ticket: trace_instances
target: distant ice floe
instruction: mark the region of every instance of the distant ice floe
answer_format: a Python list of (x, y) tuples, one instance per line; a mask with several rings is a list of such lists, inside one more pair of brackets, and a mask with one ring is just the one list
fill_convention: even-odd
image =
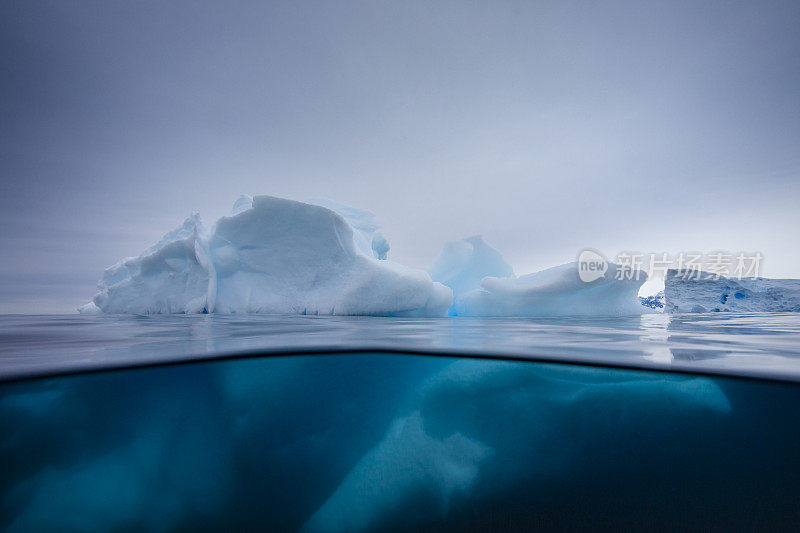
[(126, 259), (106, 270), (91, 305), (82, 306), (81, 312), (150, 314), (163, 313), (264, 313), (368, 315), (441, 316), (451, 306), (451, 289), (432, 281), (427, 273), (384, 260), (389, 246), (365, 212), (339, 206), (351, 223), (333, 210), (321, 206), (266, 196), (240, 197), (229, 216), (222, 217), (208, 230), (196, 213), (138, 257)]
[(800, 279), (778, 279), (756, 278), (732, 279), (714, 275), (705, 272), (677, 270), (670, 269), (665, 278), (665, 311), (670, 313), (739, 312), (800, 312)]

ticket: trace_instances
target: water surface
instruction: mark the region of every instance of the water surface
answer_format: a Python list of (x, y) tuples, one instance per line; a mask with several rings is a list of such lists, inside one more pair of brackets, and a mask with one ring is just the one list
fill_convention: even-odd
[(80, 315), (25, 316), (21, 315), (0, 315), (0, 379), (171, 361), (254, 354), (343, 350), (390, 350), (458, 355), (505, 356), (540, 360), (588, 363), (650, 369), (686, 371), (794, 380), (800, 380), (800, 314), (784, 313), (740, 314), (715, 313), (678, 315), (650, 314), (639, 317), (599, 318), (502, 319), (460, 318), (421, 319), (370, 317), (231, 315), (84, 316)]

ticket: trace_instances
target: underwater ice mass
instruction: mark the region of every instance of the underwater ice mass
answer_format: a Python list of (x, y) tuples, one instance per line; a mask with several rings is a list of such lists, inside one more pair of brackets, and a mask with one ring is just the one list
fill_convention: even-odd
[[(651, 312), (655, 307), (639, 300), (638, 292), (647, 275), (633, 279), (614, 275), (619, 267), (610, 263), (604, 276), (589, 282), (581, 281), (575, 261), (520, 277), (498, 252), (477, 236), (446, 244), (427, 272), (403, 266), (387, 259), (390, 246), (372, 213), (322, 199), (300, 202), (268, 196), (241, 196), (230, 213), (207, 228), (196, 213), (137, 257), (127, 258), (105, 270), (93, 301), (79, 308), (80, 313), (150, 314), (173, 313), (249, 313), (441, 317), (446, 316), (625, 316)], [(665, 281), (665, 307), (666, 312), (745, 311), (800, 311), (800, 280), (688, 280), (669, 274)]]
[[(733, 416), (733, 406), (742, 403), (747, 383), (700, 377), (570, 366), (438, 358), (407, 358), (366, 354), (325, 358), (285, 357), (166, 367), (122, 373), (85, 374), (72, 379), (34, 381), (0, 391), (0, 417), (11, 444), (2, 450), (7, 470), (0, 480), (16, 512), (0, 524), (9, 531), (164, 530), (237, 530), (306, 531), (447, 530), (465, 530), (458, 520), (517, 513), (531, 521), (530, 508), (546, 514), (550, 506), (582, 501), (558, 480), (577, 480), (592, 496), (616, 491), (621, 501), (648, 501), (652, 475), (667, 474), (689, 493), (674, 497), (719, 509), (694, 493), (727, 486), (725, 472), (714, 468), (721, 455), (727, 460), (735, 452), (707, 435), (726, 436), (736, 443), (760, 424), (775, 434), (786, 424), (762, 422), (755, 414)], [(783, 467), (790, 488), (797, 485), (778, 458), (794, 458), (790, 428), (780, 450), (768, 455), (766, 467), (750, 457), (736, 473), (739, 484), (756, 483), (746, 477)], [(776, 412), (790, 411), (795, 395), (770, 396)], [(697, 458), (684, 467), (673, 460), (677, 455)], [(61, 439), (42, 438), (44, 431), (61, 430)], [(626, 480), (610, 492), (606, 480)], [(113, 402), (96, 401), (113, 390)], [(721, 498), (724, 516), (732, 507)], [(789, 490), (778, 501), (794, 500)]]

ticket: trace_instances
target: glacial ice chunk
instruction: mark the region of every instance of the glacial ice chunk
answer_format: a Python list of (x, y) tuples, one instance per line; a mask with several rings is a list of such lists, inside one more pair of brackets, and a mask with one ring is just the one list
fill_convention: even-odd
[[(107, 269), (98, 285), (99, 292), (92, 302), (105, 313), (153, 314), (160, 313), (198, 313), (206, 309), (210, 278), (204, 251), (208, 232), (196, 212), (184, 221), (182, 225), (164, 236), (160, 241), (143, 252), (140, 256), (125, 259)], [(89, 305), (80, 307), (81, 312), (96, 311)]]
[[(389, 244), (382, 245), (376, 228), (369, 230), (365, 221), (357, 231), (340, 215), (326, 207), (266, 196), (240, 197), (229, 216), (223, 217), (208, 231), (195, 214), (138, 257), (126, 259), (106, 270), (93, 302), (102, 312), (143, 314), (166, 313), (237, 313), (242, 312), (306, 314), (436, 316), (444, 314), (453, 301), (451, 289), (432, 281), (427, 273), (376, 258), (385, 255)], [(368, 250), (357, 244), (357, 236), (372, 235)]]
[(621, 267), (610, 262), (604, 276), (587, 283), (580, 279), (576, 261), (515, 278), (486, 277), (481, 283), (482, 288), (465, 293), (456, 299), (454, 306), (456, 314), (460, 316), (527, 316), (532, 317), (555, 316), (621, 316), (642, 314), (644, 309), (638, 298), (638, 289), (647, 279), (645, 272), (638, 272), (638, 276), (616, 275)]
[(469, 291), (481, 288), (481, 281), (486, 277), (509, 278), (514, 277), (513, 268), (508, 264), (497, 250), (485, 243), (481, 236), (474, 236), (463, 240), (446, 243), (442, 251), (428, 270), (433, 280), (440, 282), (453, 290), (455, 299)]
[(252, 208), (253, 204), (253, 200), (252, 196), (246, 195), (241, 195), (236, 201), (230, 212), (230, 216), (234, 216), (240, 213)]
[(723, 312), (800, 312), (800, 279), (779, 279), (757, 278), (731, 279), (705, 272), (669, 269), (665, 278), (665, 311), (670, 313)]
[(102, 314), (102, 310), (92, 301), (78, 307), (79, 314), (93, 315), (94, 314)]
[(371, 212), (342, 204), (328, 199), (314, 198), (306, 202), (324, 207), (340, 215), (353, 229), (356, 246), (366, 255), (371, 255), (378, 259), (385, 260), (390, 247), (388, 242), (380, 230), (380, 226), (375, 215)]

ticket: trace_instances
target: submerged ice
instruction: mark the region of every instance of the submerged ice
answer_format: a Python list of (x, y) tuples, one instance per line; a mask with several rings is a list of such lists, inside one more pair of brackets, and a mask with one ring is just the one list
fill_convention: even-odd
[(442, 315), (452, 303), (451, 289), (432, 281), (426, 272), (408, 268), (385, 260), (388, 244), (366, 212), (349, 209), (344, 216), (327, 207), (266, 196), (240, 197), (229, 216), (223, 217), (207, 230), (196, 213), (138, 257), (126, 259), (106, 270), (92, 303), (80, 309), (85, 312), (153, 314), (157, 313), (246, 312), (359, 315)]
[[(624, 520), (640, 508), (643, 528), (661, 504), (673, 521), (691, 512), (733, 517), (732, 522), (776, 516), (775, 509), (796, 509), (797, 479), (797, 389), (752, 381), (566, 365), (369, 354), (322, 357), (271, 357), (91, 374), (7, 384), (0, 392), (1, 488), (7, 496), (0, 513), (0, 529), (11, 531), (160, 530), (188, 531), (205, 530), (335, 531), (500, 529), (504, 520), (528, 531), (540, 520), (579, 525), (596, 518)], [(769, 454), (746, 453), (754, 435), (772, 447)], [(753, 493), (765, 504), (761, 511), (740, 504)]]
[[(586, 462), (582, 458), (602, 455), (610, 464), (634, 459), (643, 436), (676, 454), (691, 447), (683, 435), (671, 428), (686, 427), (693, 419), (720, 420), (728, 416), (732, 407), (724, 392), (710, 379), (619, 372), (606, 374), (596, 369), (553, 365), (521, 365), (517, 363), (461, 360), (453, 363), (422, 381), (414, 397), (416, 401), (394, 421), (382, 440), (366, 453), (304, 526), (305, 532), (378, 531), (401, 524), (409, 531), (431, 522), (431, 518), (473, 512), (498, 492), (512, 493), (522, 484), (528, 493), (564, 478), (591, 477), (606, 470), (608, 465)], [(660, 422), (657, 428), (650, 423), (657, 411)], [(540, 496), (534, 492), (528, 495), (533, 500)]]

